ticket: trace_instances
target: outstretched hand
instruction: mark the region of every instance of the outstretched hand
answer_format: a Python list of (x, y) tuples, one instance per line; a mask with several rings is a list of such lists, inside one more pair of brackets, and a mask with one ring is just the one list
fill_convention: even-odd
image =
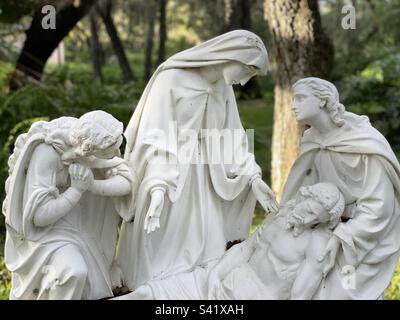
[(278, 212), (278, 208), (279, 206), (276, 200), (275, 195), (271, 189), (269, 187), (261, 178), (258, 178), (253, 181), (252, 185), (252, 189), (255, 196), (257, 200), (261, 205), (266, 212), (271, 213), (276, 213)]
[(159, 189), (158, 189), (151, 193), (151, 200), (149, 208), (147, 212), (144, 225), (144, 230), (148, 232), (146, 233), (148, 234), (154, 231), (159, 228), (160, 228), (160, 224), (159, 219), (163, 208), (164, 202), (164, 191)]

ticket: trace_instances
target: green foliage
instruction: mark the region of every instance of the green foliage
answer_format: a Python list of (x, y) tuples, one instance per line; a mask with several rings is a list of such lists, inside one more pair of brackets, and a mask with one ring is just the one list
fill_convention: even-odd
[[(254, 129), (254, 153), (258, 163), (263, 171), (263, 178), (270, 186), (270, 178), (271, 174), (270, 170), (271, 154), (271, 142), (273, 122), (273, 97), (271, 93), (269, 94), (265, 94), (265, 99), (249, 100), (238, 100), (238, 106), (241, 120), (244, 128), (246, 129)], [(250, 233), (251, 235), (265, 218), (265, 213), (261, 206), (257, 203), (254, 214)]]
[(270, 94), (266, 99), (250, 100), (242, 100), (238, 101), (239, 112), (244, 129), (254, 129), (254, 152), (257, 160), (263, 171), (263, 177), (269, 184), (270, 172), (271, 150), (271, 142), (273, 122), (273, 98)]
[(0, 21), (7, 23), (12, 23), (16, 22), (24, 16), (32, 12), (40, 4), (40, 0), (26, 0), (22, 1), (18, 0), (3, 0), (0, 5)]
[(5, 266), (3, 258), (0, 258), (0, 300), (7, 300), (9, 297), (9, 295), (11, 287), (11, 277), (10, 273)]
[(368, 115), (372, 123), (389, 141), (392, 147), (396, 153), (400, 152), (400, 54), (397, 53), (386, 56), (371, 63), (355, 76), (346, 77), (339, 85), (342, 98), (348, 110), (360, 114)]
[(12, 64), (10, 63), (6, 63), (0, 62), (0, 99), (4, 96), (1, 96), (7, 92), (9, 77), (14, 68)]
[[(335, 62), (332, 76), (335, 79), (340, 79), (347, 75), (351, 75), (363, 69), (369, 64), (389, 54), (398, 52), (398, 45), (400, 38), (400, 20), (398, 19), (400, 11), (400, 2), (397, 0), (379, 0), (357, 1), (357, 2), (345, 0), (323, 0), (321, 4), (322, 21), (324, 29), (332, 40), (335, 48)], [(347, 4), (354, 4), (356, 11), (356, 29), (342, 29), (341, 24), (342, 19), (345, 15), (342, 12), (342, 7)]]
[(392, 279), (391, 283), (388, 287), (385, 292), (385, 299), (392, 300), (400, 300), (400, 260), (399, 262), (394, 275)]

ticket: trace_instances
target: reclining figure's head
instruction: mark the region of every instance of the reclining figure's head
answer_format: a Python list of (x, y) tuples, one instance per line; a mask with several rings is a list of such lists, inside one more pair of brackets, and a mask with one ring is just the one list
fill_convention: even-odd
[(299, 235), (304, 229), (313, 227), (320, 224), (326, 225), (329, 229), (333, 229), (338, 223), (343, 213), (345, 204), (343, 196), (337, 187), (330, 183), (319, 183), (314, 185), (302, 187), (297, 194), (295, 199), (292, 201), (288, 221), (287, 228), (290, 229), (292, 228), (295, 236)]

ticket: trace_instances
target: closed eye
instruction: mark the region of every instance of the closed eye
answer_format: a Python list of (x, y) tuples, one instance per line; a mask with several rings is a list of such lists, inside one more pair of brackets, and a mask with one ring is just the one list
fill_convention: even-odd
[(296, 99), (299, 101), (304, 101), (306, 97), (305, 95), (296, 95), (295, 98)]

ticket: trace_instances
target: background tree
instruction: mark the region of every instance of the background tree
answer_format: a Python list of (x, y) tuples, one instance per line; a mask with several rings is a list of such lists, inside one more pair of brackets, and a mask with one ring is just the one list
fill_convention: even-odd
[(157, 63), (158, 65), (165, 61), (166, 54), (166, 49), (167, 31), (166, 18), (167, 14), (167, 10), (168, 0), (158, 0), (159, 4), (159, 39), (158, 58)]
[(254, 2), (253, 0), (224, 0), (225, 16), (224, 20), (225, 24), (224, 30), (225, 32), (237, 29), (244, 29), (251, 30), (251, 12), (252, 6)]
[(264, 13), (271, 33), (273, 47), (276, 85), (274, 92), (275, 99), (274, 112), (274, 122), (272, 144), (271, 182), (273, 188), (279, 199), (290, 169), (299, 152), (299, 143), (302, 131), (294, 117), (291, 107), (292, 98), (291, 87), (294, 82), (303, 77), (312, 76), (328, 77), (331, 68), (333, 56), (333, 48), (322, 30), (318, 2), (314, 0), (264, 0)]
[(102, 57), (103, 55), (99, 39), (98, 30), (98, 12), (94, 6), (90, 11), (89, 15), (90, 27), (90, 33), (91, 33), (89, 42), (91, 51), (91, 56), (94, 73), (95, 77), (102, 83), (103, 82), (102, 69)]
[(146, 0), (146, 18), (147, 20), (146, 25), (146, 29), (145, 34), (146, 32), (145, 55), (144, 78), (146, 81), (150, 78), (152, 71), (153, 48), (154, 44), (154, 33), (156, 14), (156, 9), (155, 5), (154, 0)]
[[(38, 2), (29, 28), (25, 32), (26, 38), (22, 49), (16, 64), (15, 70), (10, 82), (10, 89), (14, 90), (29, 82), (36, 81), (40, 81), (47, 60), (60, 43), (74, 27), (87, 13), (96, 0), (84, 0), (80, 1), (44, 1)], [(41, 7), (46, 4), (50, 4), (56, 7), (56, 29), (44, 29), (42, 26), (42, 20), (44, 16), (41, 12)]]
[[(252, 30), (252, 10), (254, 6), (255, 2), (254, 0), (224, 0), (224, 9), (225, 15), (224, 24), (224, 33), (232, 30), (241, 29)], [(240, 97), (249, 98), (260, 98), (262, 95), (258, 81), (256, 78), (252, 78), (245, 86), (240, 88)]]
[(113, 3), (111, 0), (106, 0), (100, 2), (97, 7), (113, 46), (116, 55), (125, 81), (129, 82), (134, 80), (134, 76), (125, 53), (124, 47), (118, 33), (118, 31), (114, 23), (112, 15)]

